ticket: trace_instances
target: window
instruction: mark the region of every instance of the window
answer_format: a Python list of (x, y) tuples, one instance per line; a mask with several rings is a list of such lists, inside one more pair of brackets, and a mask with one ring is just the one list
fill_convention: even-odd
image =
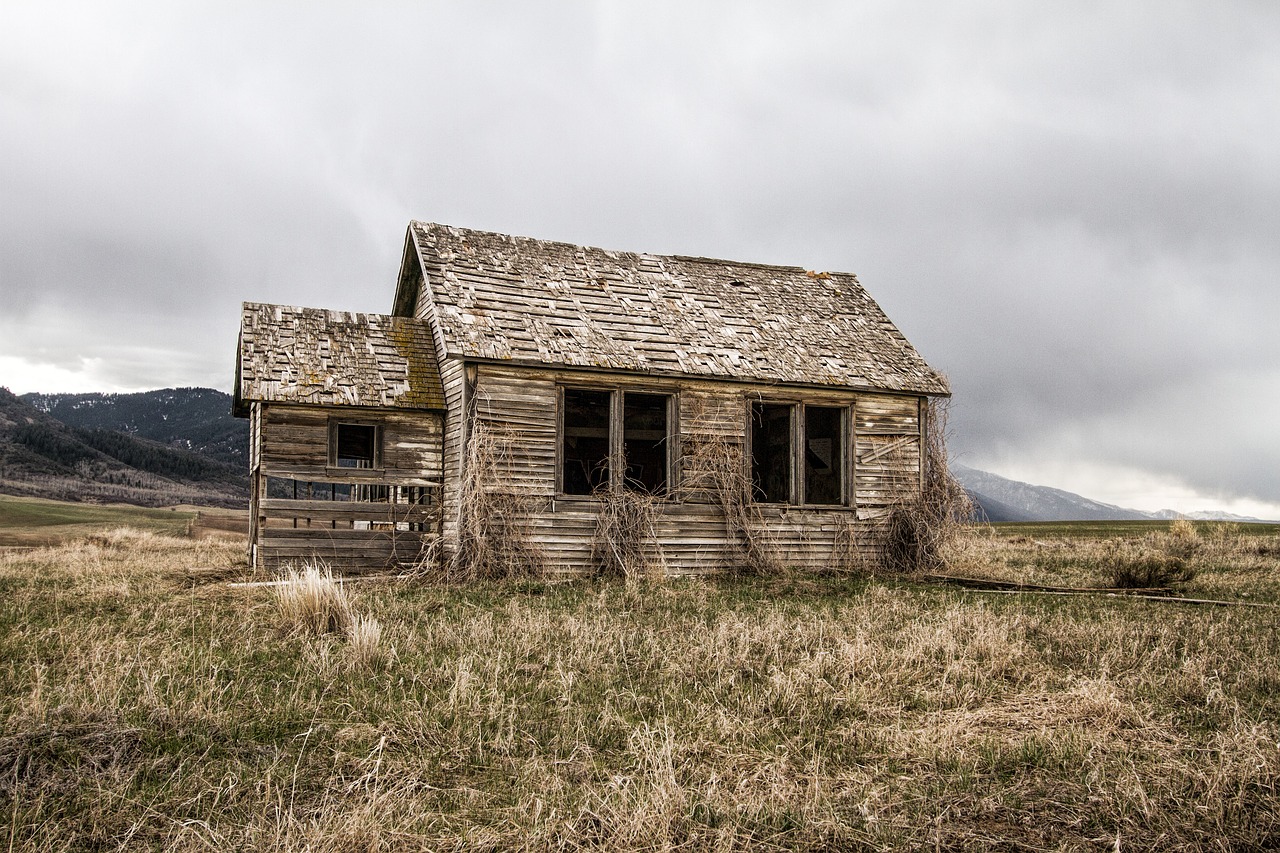
[(381, 467), (381, 429), (373, 424), (334, 422), (331, 427), (330, 442), (331, 449), (330, 454), (331, 464), (340, 468), (354, 468), (369, 469)]
[(569, 494), (588, 495), (610, 480), (610, 408), (611, 392), (565, 389), (563, 400), (563, 491)]
[(792, 462), (791, 433), (792, 405), (753, 403), (752, 407), (751, 432), (753, 494), (756, 501), (770, 503), (786, 503), (791, 501)]
[(601, 488), (617, 486), (656, 495), (668, 493), (671, 462), (671, 395), (642, 392), (565, 388), (562, 397), (561, 488), (565, 494), (588, 495)]
[(839, 408), (805, 406), (805, 447), (804, 454), (805, 492), (804, 501), (809, 504), (838, 505), (844, 503), (842, 480), (844, 449), (842, 422), (843, 410)]
[(664, 395), (625, 393), (623, 397), (623, 457), (626, 463), (624, 482), (627, 487), (650, 494), (662, 494), (666, 492), (668, 469), (668, 397)]
[(811, 505), (842, 505), (846, 504), (845, 487), (846, 449), (845, 408), (807, 405), (756, 402), (751, 404), (750, 418), (751, 477), (754, 500), (763, 503), (797, 503)]

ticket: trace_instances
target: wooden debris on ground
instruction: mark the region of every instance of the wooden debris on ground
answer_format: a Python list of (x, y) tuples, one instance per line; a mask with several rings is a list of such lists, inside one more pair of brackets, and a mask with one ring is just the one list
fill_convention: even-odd
[(1229, 606), (1271, 609), (1280, 609), (1280, 605), (1266, 603), (1180, 597), (1174, 596), (1169, 588), (1091, 588), (1057, 587), (985, 579), (938, 575), (925, 575), (920, 579), (925, 582), (960, 586), (970, 591), (994, 594), (1018, 594), (1027, 593), (1043, 595), (1085, 595), (1132, 598), (1175, 603), (1215, 606)]

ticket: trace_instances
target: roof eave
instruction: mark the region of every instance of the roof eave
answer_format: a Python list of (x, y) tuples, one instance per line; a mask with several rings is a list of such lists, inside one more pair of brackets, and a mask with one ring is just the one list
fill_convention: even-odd
[(766, 377), (738, 376), (590, 365), (575, 365), (563, 363), (520, 359), (478, 356), (459, 352), (449, 352), (445, 357), (469, 363), (501, 365), (538, 370), (557, 370), (576, 373), (601, 373), (652, 377), (670, 380), (703, 381), (747, 385), (766, 385), (781, 388), (851, 391), (855, 392), (912, 396), (951, 397), (951, 392), (945, 380), (938, 376), (940, 388), (930, 389), (918, 387), (893, 388), (865, 383), (840, 384), (812, 381), (808, 382), (784, 380)]

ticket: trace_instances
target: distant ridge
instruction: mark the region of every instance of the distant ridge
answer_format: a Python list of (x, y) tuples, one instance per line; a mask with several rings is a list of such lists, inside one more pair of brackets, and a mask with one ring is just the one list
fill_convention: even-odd
[(1172, 519), (1183, 517), (1195, 520), (1220, 520), (1244, 522), (1259, 522), (1263, 520), (1219, 512), (1196, 512), (1183, 514), (1172, 510), (1149, 512), (1121, 507), (1092, 500), (1060, 489), (1029, 484), (953, 463), (950, 467), (952, 473), (971, 496), (979, 518), (993, 522), (1042, 521), (1095, 521)]
[[(182, 503), (241, 506), (247, 502), (247, 465), (222, 460), (216, 453), (185, 449), (180, 434), (163, 443), (138, 434), (143, 430), (127, 431), (70, 425), (0, 387), (0, 492), (73, 501), (132, 503), (151, 507)], [(48, 395), (99, 399), (116, 395)], [(234, 449), (228, 444), (222, 454)], [(220, 442), (211, 440), (212, 450)], [(166, 392), (149, 392), (163, 397)], [(190, 423), (199, 425), (198, 416)]]
[(247, 470), (248, 464), (248, 421), (231, 415), (232, 399), (228, 393), (208, 388), (184, 387), (126, 394), (85, 393), (63, 394), (26, 393), (20, 396), (22, 400), (68, 426), (85, 429), (113, 430), (186, 450)]

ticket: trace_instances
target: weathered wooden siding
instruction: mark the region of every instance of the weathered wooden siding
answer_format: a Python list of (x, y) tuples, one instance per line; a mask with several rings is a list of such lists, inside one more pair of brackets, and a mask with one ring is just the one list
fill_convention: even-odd
[(549, 499), (555, 496), (555, 470), (557, 454), (557, 429), (558, 393), (554, 378), (544, 374), (486, 366), (480, 367), (472, 407), (476, 421), (487, 426), (496, 443), (498, 469), (502, 479), (528, 497)]
[[(721, 512), (707, 491), (695, 487), (709, 472), (699, 469), (699, 446), (714, 444), (716, 451), (734, 454), (746, 477), (744, 454), (750, 402), (757, 399), (852, 407), (856, 454), (873, 456), (867, 464), (852, 463), (854, 506), (817, 508), (788, 505), (756, 506), (759, 534), (785, 564), (816, 567), (842, 565), (874, 547), (875, 517), (919, 475), (919, 404), (917, 398), (821, 390), (794, 389), (703, 380), (675, 380), (633, 375), (546, 370), (485, 363), (477, 364), (472, 416), (507, 451), (499, 455), (499, 476), (535, 501), (528, 522), (530, 535), (554, 572), (583, 572), (592, 569), (592, 543), (598, 523), (599, 503), (591, 498), (556, 494), (559, 386), (592, 387), (676, 394), (677, 465), (672, 499), (659, 504), (654, 560), (672, 574), (728, 569), (735, 550)], [(907, 441), (876, 457), (874, 451), (906, 437)], [(452, 483), (446, 493), (447, 520), (453, 492)], [(450, 392), (450, 379), (445, 380), (446, 397)]]
[(343, 574), (356, 574), (415, 564), (422, 558), (425, 546), (436, 539), (436, 534), (384, 529), (368, 530), (343, 529), (332, 530), (311, 527), (271, 529), (263, 532), (260, 547), (260, 565), (269, 568), (291, 565), (321, 564)]
[(859, 394), (857, 398), (857, 406), (855, 416), (857, 434), (918, 434), (920, 429), (920, 398), (870, 394)]
[(251, 405), (249, 421), (250, 433), (250, 474), (258, 472), (260, 464), (261, 413), (261, 403), (256, 402)]
[(884, 395), (860, 395), (855, 408), (855, 494), (860, 513), (863, 517), (877, 517), (894, 504), (907, 499), (920, 489), (922, 424), (919, 399)]
[[(251, 423), (258, 423), (252, 450), (261, 487), (253, 498), (256, 564), (270, 566), (316, 559), (348, 573), (417, 560), (427, 545), (439, 539), (443, 420), (439, 412), (254, 403)], [(374, 469), (337, 468), (329, 465), (330, 423), (335, 421), (377, 424), (381, 429), (381, 467)], [(268, 494), (266, 486), (272, 482), (285, 487), (286, 498)], [(319, 500), (326, 494), (338, 494), (339, 500)], [(348, 500), (341, 495), (353, 488)]]
[(446, 406), (443, 424), (443, 434), (441, 467), (443, 479), (442, 559), (450, 559), (454, 552), (454, 544), (457, 540), (459, 494), (462, 472), (462, 457), (465, 440), (464, 374), (462, 361), (457, 359), (446, 359), (441, 362), (440, 368)]
[[(271, 476), (300, 480), (326, 481), (329, 475), (350, 475), (373, 478), (368, 482), (395, 482), (405, 485), (431, 485), (440, 483), (442, 419), (440, 413), (421, 411), (363, 409), (293, 405), (265, 405), (262, 412), (261, 459), (264, 472)], [(329, 425), (333, 421), (378, 423), (383, 430), (382, 471), (385, 479), (354, 469), (337, 469), (329, 466)]]
[(250, 404), (249, 412), (250, 430), (250, 517), (248, 551), (248, 559), (251, 566), (258, 565), (259, 523), (259, 501), (265, 493), (265, 478), (260, 471), (261, 417), (262, 404), (256, 401)]

